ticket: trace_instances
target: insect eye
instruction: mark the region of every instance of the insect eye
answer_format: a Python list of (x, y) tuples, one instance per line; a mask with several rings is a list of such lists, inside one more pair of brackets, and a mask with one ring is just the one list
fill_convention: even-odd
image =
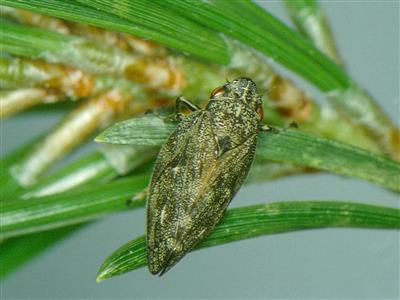
[(257, 113), (259, 116), (261, 121), (262, 119), (263, 121), (264, 115), (264, 111), (262, 106), (260, 105), (257, 109)]
[(222, 86), (216, 88), (212, 91), (211, 95), (211, 99), (212, 98), (220, 96), (225, 92), (225, 88)]

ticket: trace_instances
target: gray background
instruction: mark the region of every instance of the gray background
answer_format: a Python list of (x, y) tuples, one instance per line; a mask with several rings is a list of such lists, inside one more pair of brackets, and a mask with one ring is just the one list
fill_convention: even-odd
[[(161, 278), (151, 276), (146, 269), (141, 269), (99, 284), (95, 284), (95, 274), (103, 260), (119, 246), (144, 232), (144, 210), (139, 210), (108, 217), (90, 226), (67, 239), (11, 276), (2, 283), (1, 290), (3, 299), (20, 298), (175, 298), (316, 298), (343, 299), (366, 298), (374, 299), (399, 298), (399, 231), (381, 230), (339, 229), (315, 230), (261, 237), (199, 251), (190, 254), (165, 276)], [(326, 1), (322, 3), (328, 16), (350, 74), (375, 97), (398, 124), (399, 109), (399, 1), (378, 2), (366, 1), (348, 2)], [(243, 187), (231, 207), (276, 201), (321, 199), (350, 200), (399, 207), (398, 196), (376, 186), (360, 181), (328, 174), (317, 174), (305, 176), (291, 177), (268, 183)], [(61, 116), (57, 113), (49, 114), (46, 119), (34, 113), (30, 113), (2, 122), (2, 148), (3, 154), (13, 149), (31, 137), (49, 128)], [(279, 2), (258, 1), (286, 23), (288, 19)], [(313, 89), (315, 97), (321, 96)], [(302, 81), (295, 79), (301, 84), (309, 86)], [(291, 73), (286, 72), (290, 77), (295, 78)]]

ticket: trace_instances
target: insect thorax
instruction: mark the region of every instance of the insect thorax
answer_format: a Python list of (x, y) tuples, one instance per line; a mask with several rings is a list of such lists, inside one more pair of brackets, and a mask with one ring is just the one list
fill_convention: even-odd
[(210, 101), (207, 107), (213, 121), (213, 131), (216, 136), (225, 143), (229, 140), (232, 144), (233, 147), (241, 144), (251, 136), (258, 132), (258, 128), (259, 120), (258, 116), (252, 107), (238, 99), (236, 100), (228, 99), (210, 100)]

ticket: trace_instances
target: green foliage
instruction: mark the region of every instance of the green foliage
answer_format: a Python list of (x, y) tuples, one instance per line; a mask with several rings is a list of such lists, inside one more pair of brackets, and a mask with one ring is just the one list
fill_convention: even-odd
[(31, 234), (28, 236), (20, 238), (11, 239), (1, 243), (0, 246), (1, 257), (0, 264), (0, 279), (2, 279), (17, 268), (55, 244), (68, 236), (80, 228), (78, 225), (73, 225), (42, 233), (42, 232)]
[(0, 217), (2, 221), (2, 225), (0, 229), (0, 238), (3, 239), (74, 224), (80, 223), (97, 218), (109, 213), (119, 211), (131, 207), (136, 207), (142, 205), (142, 201), (129, 202), (135, 195), (141, 193), (148, 183), (148, 176), (143, 175), (139, 175), (114, 181), (110, 183), (99, 186), (84, 187), (60, 194), (56, 194), (22, 201), (17, 201), (6, 203), (2, 203), (0, 207)]
[[(364, 179), (396, 191), (400, 191), (399, 181), (400, 163), (384, 157), (376, 155), (362, 149), (335, 141), (321, 138), (295, 130), (273, 129), (269, 132), (260, 132), (256, 155), (262, 159), (281, 162), (291, 162), (303, 166), (311, 167), (343, 175)], [(145, 145), (157, 145), (161, 146), (172, 131), (175, 125), (167, 120), (154, 116), (149, 115), (139, 118), (135, 118), (117, 123), (106, 130), (95, 139), (99, 142), (118, 144)]]
[[(293, 71), (319, 88), (335, 106), (338, 112), (353, 122), (354, 127), (365, 131), (382, 151), (395, 157), (398, 149), (390, 143), (395, 127), (379, 107), (350, 77), (343, 69), (322, 53), (308, 40), (250, 1), (212, 0), (208, 1), (170, 0), (143, 1), (79, 0), (3, 0), (2, 4), (72, 21), (84, 23), (141, 37), (169, 47), (174, 56), (188, 56), (202, 61), (231, 66), (239, 56), (234, 44), (240, 42), (252, 53), (257, 51)], [(9, 171), (33, 147), (30, 143), (1, 160), (2, 194), (0, 216), (2, 223), (0, 230), (1, 243), (2, 260), (0, 273), (2, 277), (77, 229), (83, 224), (107, 214), (144, 205), (143, 191), (149, 180), (150, 158), (136, 161), (122, 173), (106, 156), (96, 152), (51, 175), (32, 187), (22, 188)], [(389, 228), (398, 229), (400, 225), (398, 209), (343, 202), (285, 202), (231, 209), (212, 234), (198, 247), (206, 247), (267, 234), (314, 228), (333, 227)], [(276, 166), (286, 174), (314, 169), (366, 180), (394, 191), (399, 191), (400, 164), (392, 160), (343, 143), (303, 133), (299, 130), (287, 130), (277, 129), (260, 134), (255, 167), (259, 178), (263, 177), (260, 172), (271, 172), (271, 167)], [(115, 59), (124, 58), (125, 53), (77, 35), (67, 35), (1, 19), (0, 36), (2, 51), (10, 55), (55, 62), (78, 68), (93, 74), (120, 75), (110, 71), (115, 65)], [(98, 142), (141, 145), (160, 147), (176, 125), (172, 122), (149, 115), (115, 124), (96, 138)], [(119, 249), (106, 260), (99, 271), (97, 280), (103, 280), (146, 265), (146, 252), (144, 238), (139, 237)], [(306, 6), (316, 11), (317, 7), (314, 1), (287, 1), (289, 7), (295, 12)], [(121, 179), (114, 179), (131, 171), (135, 174)], [(318, 36), (313, 41), (316, 45), (324, 37)], [(97, 187), (98, 182), (107, 183)], [(138, 170), (144, 162), (145, 168)], [(122, 156), (123, 151), (116, 150)], [(46, 196), (40, 195), (46, 190)]]
[[(4, 4), (15, 7), (22, 8), (74, 21), (82, 22), (101, 27), (121, 31), (150, 39), (181, 51), (220, 63), (228, 63), (230, 59), (227, 46), (218, 32), (222, 32), (228, 36), (239, 40), (277, 60), (306, 78), (325, 91), (333, 90), (339, 88), (346, 88), (349, 84), (350, 80), (342, 70), (305, 40), (271, 15), (248, 1), (239, 1), (233, 6), (227, 0), (206, 2), (198, 1), (114, 1), (105, 0), (99, 1), (89, 1), (83, 0), (66, 2), (59, 0), (48, 1), (40, 0), (33, 3), (26, 0), (13, 1), (5, 0)], [(19, 33), (16, 29), (13, 34)], [(33, 37), (41, 35), (37, 33)]]
[[(224, 217), (207, 239), (202, 242), (197, 248), (211, 247), (230, 242), (259, 236), (299, 230), (332, 227), (386, 228), (400, 228), (400, 215), (397, 209), (374, 206), (354, 203), (322, 201), (304, 201), (300, 202), (278, 202), (265, 205), (258, 205), (232, 209), (228, 210)], [(146, 248), (145, 237), (141, 236), (122, 246), (108, 257), (101, 266), (97, 276), (97, 282), (119, 275), (146, 265)]]
[[(129, 33), (148, 38), (182, 52), (222, 64), (228, 64), (234, 56), (234, 51), (224, 43), (221, 33), (228, 37), (226, 43), (231, 39), (237, 40), (272, 58), (311, 82), (324, 92), (329, 92), (328, 98), (335, 106), (337, 110), (348, 115), (351, 120), (365, 128), (368, 133), (381, 144), (386, 152), (396, 155), (397, 146), (390, 144), (392, 133), (395, 127), (380, 108), (367, 93), (356, 84), (341, 68), (317, 49), (309, 42), (273, 16), (250, 1), (236, 1), (234, 6), (229, 0), (209, 1), (177, 1), (173, 0), (157, 1), (116, 1), (104, 0), (100, 1), (72, 0), (67, 2), (60, 0), (45, 1), (41, 0), (33, 2), (26, 0), (3, 0), (4, 4), (15, 7), (22, 8), (62, 18)], [(51, 58), (62, 62), (63, 58), (66, 62), (78, 65), (83, 63), (85, 54), (89, 55), (94, 49), (84, 47), (73, 56), (69, 57), (71, 53), (64, 49), (71, 49), (75, 43), (59, 48), (69, 37), (61, 36), (56, 39), (54, 34), (28, 29), (27, 33), (19, 27), (3, 24), (1, 32), (4, 37), (0, 37), (4, 42), (5, 50), (15, 54), (34, 55), (41, 51), (51, 51)], [(77, 62), (75, 56), (81, 52), (82, 59)], [(29, 47), (24, 47), (24, 39), (29, 43)], [(33, 41), (41, 38), (43, 42), (34, 43)], [(21, 43), (15, 43), (15, 35)], [(112, 54), (108, 59), (112, 65)]]
[(91, 25), (123, 32), (147, 39), (150, 39), (168, 46), (214, 62), (225, 63), (229, 62), (229, 56), (227, 48), (221, 36), (214, 32), (194, 22), (184, 18), (180, 14), (170, 11), (166, 11), (155, 2), (151, 1), (87, 1), (39, 0), (34, 2), (21, 0), (17, 1), (4, 0), (3, 3), (10, 6), (21, 8), (69, 20), (86, 23)]

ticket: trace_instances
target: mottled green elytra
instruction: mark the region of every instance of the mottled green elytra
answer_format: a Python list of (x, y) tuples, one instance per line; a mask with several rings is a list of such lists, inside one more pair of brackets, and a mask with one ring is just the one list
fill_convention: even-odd
[(147, 199), (147, 238), (148, 266), (151, 273), (161, 275), (166, 272), (210, 233), (222, 217), (228, 205), (241, 186), (247, 175), (254, 158), (260, 124), (263, 114), (261, 97), (258, 95), (255, 83), (250, 78), (238, 78), (214, 90), (206, 108), (200, 109), (183, 98), (177, 98), (177, 108), (181, 104), (185, 104), (193, 111), (189, 116), (181, 117), (181, 121), (161, 149), (154, 168)]

